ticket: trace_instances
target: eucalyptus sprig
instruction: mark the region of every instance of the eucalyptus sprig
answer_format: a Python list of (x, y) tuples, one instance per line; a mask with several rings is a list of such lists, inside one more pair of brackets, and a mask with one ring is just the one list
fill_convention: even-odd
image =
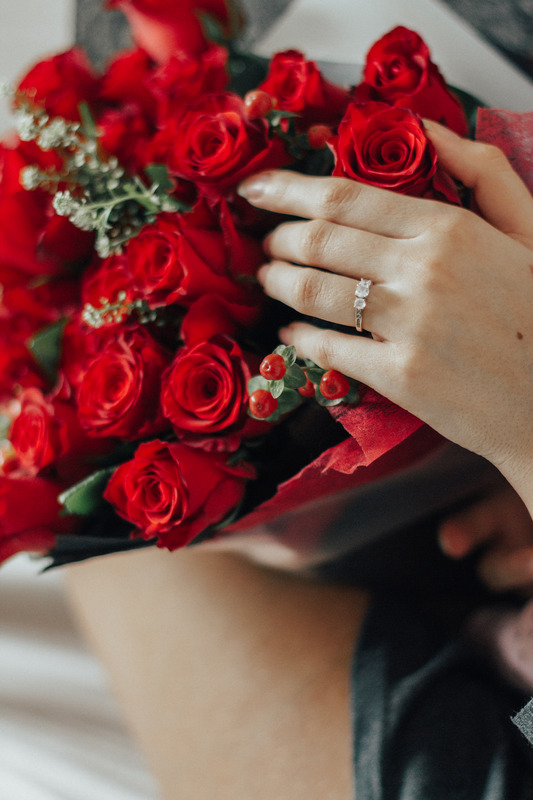
[(137, 175), (130, 175), (119, 163), (117, 158), (106, 153), (100, 145), (98, 129), (86, 104), (80, 104), (81, 123), (70, 122), (60, 117), (51, 117), (40, 107), (31, 105), (26, 97), (15, 96), (15, 102), (18, 107), (15, 117), (18, 134), (23, 141), (34, 141), (44, 151), (54, 150), (63, 158), (63, 166), (60, 171), (40, 170), (35, 164), (22, 168), (20, 179), (25, 189), (45, 188), (54, 195), (53, 206), (57, 214), (67, 217), (78, 229), (96, 232), (95, 250), (102, 258), (120, 252), (127, 241), (137, 235), (143, 226), (154, 222), (159, 212), (184, 212), (191, 209), (168, 192), (173, 188), (164, 165), (151, 165), (145, 171), (151, 181), (150, 185)]

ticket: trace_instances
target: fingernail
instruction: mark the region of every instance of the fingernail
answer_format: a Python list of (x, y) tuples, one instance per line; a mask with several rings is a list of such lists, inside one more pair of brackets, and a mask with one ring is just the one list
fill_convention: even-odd
[(258, 176), (254, 176), (242, 182), (237, 188), (237, 193), (252, 203), (256, 202), (264, 195), (269, 181), (267, 175), (262, 175)]
[(430, 133), (435, 133), (452, 138), (459, 138), (457, 134), (448, 128), (431, 120), (423, 118), (423, 123), (426, 130)]

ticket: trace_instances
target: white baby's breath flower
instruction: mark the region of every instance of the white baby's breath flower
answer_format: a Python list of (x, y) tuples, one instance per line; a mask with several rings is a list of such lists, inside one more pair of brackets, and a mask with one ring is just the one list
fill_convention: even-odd
[(72, 196), (68, 190), (57, 192), (55, 195), (52, 204), (54, 209), (59, 216), (69, 216), (79, 208), (79, 203)]
[(30, 191), (36, 188), (41, 184), (43, 177), (42, 173), (38, 167), (31, 165), (23, 168), (20, 173), (20, 181), (22, 185), (26, 190)]
[(37, 140), (40, 147), (44, 150), (49, 150), (61, 146), (64, 142), (68, 132), (68, 127), (66, 121), (63, 119), (58, 117), (51, 120), (49, 124), (44, 128), (42, 130)]
[(79, 204), (75, 211), (70, 216), (71, 221), (74, 225), (82, 230), (92, 230), (96, 228), (98, 223), (97, 224), (98, 217), (96, 213), (82, 204)]
[(24, 110), (20, 110), (14, 115), (15, 125), (21, 141), (31, 141), (35, 136), (37, 132), (37, 128), (34, 115)]

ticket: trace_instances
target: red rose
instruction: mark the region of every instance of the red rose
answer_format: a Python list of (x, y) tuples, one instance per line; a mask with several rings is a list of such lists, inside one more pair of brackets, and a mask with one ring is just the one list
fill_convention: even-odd
[(194, 302), (187, 311), (183, 319), (181, 327), (181, 336), (186, 345), (190, 345), (206, 341), (217, 334), (232, 336), (236, 334), (240, 326), (248, 327), (254, 324), (257, 320), (259, 312), (259, 306), (255, 304), (250, 305), (234, 303), (214, 294), (205, 294)]
[(72, 121), (79, 121), (79, 103), (86, 102), (91, 106), (97, 97), (98, 89), (98, 81), (92, 73), (90, 64), (84, 52), (77, 47), (42, 61), (37, 64), (26, 74), (17, 87), (17, 92), (26, 95), (30, 101), (44, 107), (50, 116), (59, 116)]
[(62, 382), (62, 396), (69, 398), (75, 393), (85, 374), (86, 366), (103, 348), (107, 340), (108, 332), (106, 328), (92, 328), (85, 325), (81, 320), (80, 315), (76, 313), (66, 325), (63, 331), (59, 364), (59, 370)]
[(421, 119), (409, 110), (390, 106), (384, 103), (372, 102), (365, 104), (351, 104), (339, 126), (338, 134), (329, 141), (335, 156), (334, 175), (351, 178), (371, 185), (414, 196), (443, 196), (451, 202), (457, 202), (457, 194), (451, 182), (447, 183), (437, 170), (437, 158), (435, 149), (425, 133)]
[(153, 134), (153, 125), (139, 110), (135, 103), (119, 109), (109, 109), (98, 118), (98, 126), (100, 133), (100, 143), (107, 153), (114, 155), (119, 159), (121, 166), (133, 173), (137, 173), (151, 162), (149, 147)]
[(104, 494), (105, 499), (112, 503), (119, 514), (138, 528), (145, 539), (158, 538), (158, 545), (172, 550), (185, 545), (207, 528), (220, 522), (243, 499), (246, 480), (255, 477), (253, 468), (246, 464), (230, 467), (223, 455), (205, 452), (179, 443), (169, 443), (156, 440), (139, 446), (133, 460), (121, 465), (114, 473)]
[(342, 117), (351, 98), (348, 92), (326, 80), (322, 75), (314, 62), (306, 60), (303, 54), (295, 50), (289, 50), (275, 55), (271, 61), (267, 78), (259, 88), (269, 94), (273, 99), (276, 108), (300, 114), (305, 121), (316, 123), (320, 122), (334, 124)]
[(0, 306), (0, 398), (14, 397), (23, 387), (46, 387), (48, 382), (29, 349), (27, 343), (39, 331), (57, 320), (64, 311), (68, 313), (72, 300), (71, 285), (49, 283), (29, 288), (21, 286), (5, 289)]
[(263, 261), (262, 251), (256, 241), (236, 232), (231, 242), (227, 243), (222, 230), (199, 227), (192, 215), (162, 214), (154, 225), (144, 227), (138, 236), (129, 241), (126, 251), (127, 264), (131, 277), (131, 284), (135, 292), (153, 305), (167, 305), (175, 302), (187, 306), (206, 293), (215, 294), (225, 298), (232, 304), (257, 305), (257, 293), (248, 281), (240, 281), (240, 275), (249, 276)]
[[(128, 305), (132, 303), (138, 296), (132, 289), (125, 255), (115, 255), (102, 260), (96, 258), (91, 266), (82, 276), (82, 306), (90, 305), (95, 309), (103, 309), (106, 305), (125, 306), (125, 319), (129, 314)], [(122, 320), (118, 314), (114, 319), (111, 315), (102, 320), (106, 324), (116, 324)]]
[(56, 482), (40, 478), (11, 478), (0, 476), (0, 563), (19, 552), (26, 551), (44, 554), (54, 546), (57, 533), (70, 533), (75, 523), (74, 518), (60, 517), (61, 507), (57, 500), (58, 494), (66, 487)]
[(131, 440), (152, 434), (163, 429), (165, 425), (159, 406), (159, 395), (161, 376), (171, 359), (166, 350), (154, 340), (143, 327), (134, 329), (112, 330), (101, 349), (87, 365), (78, 388), (77, 401), (81, 423), (92, 436), (113, 436)]
[(394, 105), (411, 109), (420, 115), (445, 124), (460, 135), (465, 136), (469, 130), (464, 112), (458, 100), (449, 90), (437, 66), (431, 61), (428, 47), (419, 35), (404, 27), (399, 26), (392, 30), (373, 45), (367, 55), (363, 76), (365, 81), (354, 91), (354, 97), (357, 102), (365, 102), (369, 100), (382, 100)]
[(21, 408), (20, 413), (13, 423), (10, 432), (10, 440), (17, 456), (20, 466), (29, 474), (36, 474), (47, 466), (53, 466), (60, 472), (67, 473), (70, 480), (81, 478), (86, 472), (85, 462), (87, 456), (102, 455), (102, 447), (100, 442), (95, 450), (95, 441), (88, 438), (87, 433), (82, 430), (76, 409), (73, 404), (57, 398), (45, 397), (39, 389), (31, 388), (23, 393), (20, 400)]
[(265, 169), (283, 166), (290, 161), (279, 138), (270, 139), (268, 122), (264, 118), (251, 120), (242, 99), (233, 93), (219, 93), (203, 97), (194, 104), (180, 118), (170, 121), (168, 129), (162, 133), (166, 141), (173, 140), (166, 159), (172, 173), (192, 181), (217, 194), (221, 194), (230, 187), (236, 185), (246, 176)]
[[(238, 344), (227, 337), (219, 336), (193, 346), (182, 348), (163, 377), (161, 400), (164, 415), (169, 419), (180, 438), (189, 434), (207, 436), (223, 432), (229, 434), (241, 429), (247, 419), (247, 383), (252, 374)], [(228, 449), (235, 449), (241, 439), (238, 435), (227, 442)]]
[(154, 73), (149, 82), (150, 88), (159, 101), (158, 118), (162, 123), (168, 118), (182, 112), (191, 103), (207, 93), (222, 92), (227, 88), (229, 81), (227, 65), (228, 53), (226, 48), (216, 45), (211, 45), (200, 56), (192, 58), (181, 54), (176, 55), (171, 58)]
[(44, 170), (58, 166), (55, 159), (49, 157), (31, 143), (17, 143), (13, 146), (0, 146), (0, 283), (4, 286), (21, 284), (34, 276), (58, 274), (64, 271), (65, 264), (84, 262), (95, 239), (92, 233), (83, 232), (76, 228), (65, 218), (60, 217), (52, 211), (50, 195), (42, 190), (24, 191), (20, 182), (21, 171), (32, 163)]
[(227, 0), (151, 0), (108, 0), (108, 6), (121, 9), (128, 19), (135, 42), (150, 54), (153, 59), (161, 63), (165, 62), (173, 55), (180, 53), (196, 56), (202, 52), (207, 45), (197, 12), (207, 13), (223, 24), (227, 24), (229, 20)]
[(135, 104), (148, 118), (154, 118), (156, 109), (156, 100), (149, 86), (150, 81), (156, 66), (144, 50), (133, 50), (121, 53), (110, 62), (101, 81), (99, 97), (108, 105), (119, 108), (129, 104)]
[(20, 464), (26, 470), (34, 474), (53, 462), (62, 450), (62, 435), (64, 431), (61, 426), (55, 419), (54, 409), (52, 404), (44, 398), (42, 392), (37, 389), (28, 389), (21, 397), (21, 411), (18, 417), (14, 420), (10, 433), (10, 439)]
[(149, 86), (149, 80), (154, 70), (154, 64), (145, 52), (137, 50), (118, 55), (110, 64), (102, 81), (100, 100), (104, 100), (105, 106), (97, 119), (101, 143), (105, 151), (115, 155), (126, 169), (134, 173), (139, 172), (148, 162), (148, 146), (155, 132), (155, 123), (157, 108), (157, 101)]

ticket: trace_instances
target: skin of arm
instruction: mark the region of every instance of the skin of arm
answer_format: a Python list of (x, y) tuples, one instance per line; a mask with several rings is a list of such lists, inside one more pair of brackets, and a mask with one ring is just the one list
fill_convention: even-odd
[(233, 554), (213, 553), (194, 548), (171, 553), (153, 548), (145, 551), (112, 556), (67, 567), (67, 583), (73, 611), (90, 644), (106, 668), (124, 718), (140, 746), (166, 800), (353, 800), (349, 688), (351, 656), (367, 603), (367, 595), (357, 589), (327, 585), (259, 567)]

